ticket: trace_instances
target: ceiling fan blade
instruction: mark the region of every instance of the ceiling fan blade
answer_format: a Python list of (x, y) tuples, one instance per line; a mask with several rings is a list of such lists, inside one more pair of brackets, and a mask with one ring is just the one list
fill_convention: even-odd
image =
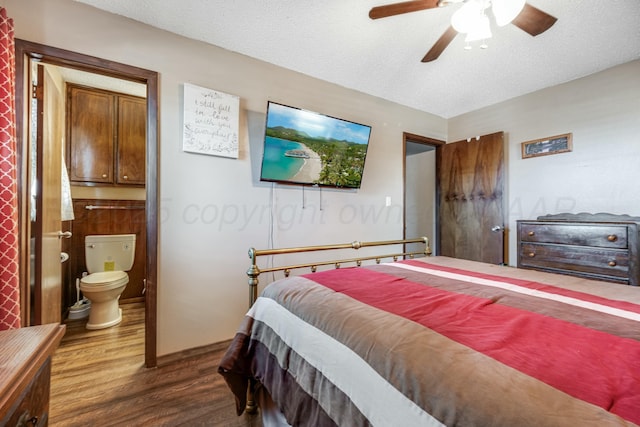
[(451, 25), (448, 28), (436, 42), (422, 60), (421, 62), (430, 62), (438, 58), (440, 55), (458, 33)]
[(412, 1), (408, 1), (380, 6), (374, 7), (370, 10), (369, 15), (370, 19), (377, 19), (412, 12), (428, 9), (435, 8), (438, 6), (438, 0), (414, 0)]
[(519, 28), (533, 36), (536, 36), (548, 30), (558, 19), (526, 3), (523, 9), (521, 12), (511, 23), (515, 25)]

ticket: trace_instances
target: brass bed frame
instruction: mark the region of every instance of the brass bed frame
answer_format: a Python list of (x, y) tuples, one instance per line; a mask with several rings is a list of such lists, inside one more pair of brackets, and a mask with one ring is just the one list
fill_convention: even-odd
[[(382, 259), (391, 258), (394, 262), (401, 258), (412, 258), (418, 255), (430, 256), (432, 252), (429, 246), (429, 241), (427, 237), (410, 239), (366, 242), (354, 241), (350, 243), (273, 249), (260, 249), (250, 248), (248, 252), (252, 264), (247, 271), (249, 290), (249, 303), (251, 307), (258, 297), (258, 278), (260, 274), (265, 273), (283, 271), (286, 278), (290, 275), (291, 271), (296, 269), (309, 268), (311, 272), (315, 272), (319, 266), (333, 265), (337, 269), (343, 265), (353, 263), (357, 266), (361, 266), (363, 261), (374, 260), (378, 265)], [(403, 251), (398, 253), (347, 258), (274, 267), (267, 267), (261, 268), (257, 265), (259, 257), (263, 256), (292, 254), (333, 250), (358, 249), (366, 247), (377, 247), (390, 245), (403, 245)], [(405, 244), (422, 243), (426, 246), (423, 251), (404, 252)]]
[[(354, 264), (359, 267), (363, 261), (375, 260), (377, 265), (384, 259), (390, 258), (395, 262), (401, 257), (411, 259), (418, 255), (427, 256), (432, 254), (427, 236), (411, 239), (393, 240), (366, 242), (354, 241), (350, 243), (271, 249), (260, 249), (250, 248), (248, 254), (252, 264), (247, 271), (249, 290), (249, 307), (253, 305), (258, 296), (259, 274), (284, 271), (284, 276), (288, 277), (292, 270), (307, 268), (313, 273), (320, 266), (333, 265), (336, 269), (345, 264)], [(356, 250), (366, 247), (378, 247), (390, 245), (403, 245), (403, 251), (394, 253), (359, 257), (342, 258), (338, 259), (273, 267), (258, 267), (258, 258), (266, 256), (292, 254), (333, 250)], [(255, 383), (251, 380), (247, 395), (246, 413), (255, 414), (258, 410), (254, 394)], [(405, 251), (405, 244), (423, 243), (425, 246), (423, 251)]]

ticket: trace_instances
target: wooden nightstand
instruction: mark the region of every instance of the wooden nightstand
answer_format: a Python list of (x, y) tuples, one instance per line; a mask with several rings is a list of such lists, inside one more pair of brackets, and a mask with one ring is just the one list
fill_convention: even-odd
[(0, 426), (48, 426), (51, 361), (51, 357), (58, 345), (65, 332), (65, 326), (57, 324), (49, 324), (38, 326), (28, 327), (0, 332)]

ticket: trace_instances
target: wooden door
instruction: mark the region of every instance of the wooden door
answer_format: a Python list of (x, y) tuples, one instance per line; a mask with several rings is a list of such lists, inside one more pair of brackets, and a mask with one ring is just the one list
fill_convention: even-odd
[(67, 116), (67, 124), (68, 146), (67, 153), (70, 181), (78, 183), (113, 183), (115, 123), (115, 101), (113, 95), (107, 92), (68, 85)]
[(460, 141), (444, 145), (439, 153), (441, 157), (439, 176), (440, 189), (439, 198), (439, 222), (440, 230), (438, 254), (457, 258), (473, 260), (496, 264), (505, 264), (504, 208), (503, 204), (504, 182), (504, 156), (503, 131), (474, 139)]
[(60, 89), (50, 77), (41, 64), (38, 68), (37, 111), (37, 125), (36, 142), (37, 146), (36, 167), (36, 178), (38, 185), (36, 200), (34, 236), (35, 244), (35, 263), (34, 310), (31, 321), (35, 324), (60, 323), (61, 319), (62, 286), (61, 281), (61, 205), (62, 149), (64, 114), (63, 115), (64, 96)]
[(146, 99), (120, 95), (118, 96), (117, 153), (117, 161), (116, 184), (128, 184), (145, 185), (146, 145)]

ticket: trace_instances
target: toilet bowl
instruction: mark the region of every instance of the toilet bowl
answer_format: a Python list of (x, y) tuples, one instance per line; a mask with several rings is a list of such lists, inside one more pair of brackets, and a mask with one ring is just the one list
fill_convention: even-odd
[(135, 248), (135, 234), (128, 235), (94, 235), (85, 237), (85, 257), (88, 274), (80, 279), (80, 289), (82, 293), (91, 303), (89, 319), (86, 325), (86, 329), (104, 329), (119, 324), (122, 319), (122, 311), (119, 306), (119, 299), (129, 280), (127, 272), (133, 267)]

